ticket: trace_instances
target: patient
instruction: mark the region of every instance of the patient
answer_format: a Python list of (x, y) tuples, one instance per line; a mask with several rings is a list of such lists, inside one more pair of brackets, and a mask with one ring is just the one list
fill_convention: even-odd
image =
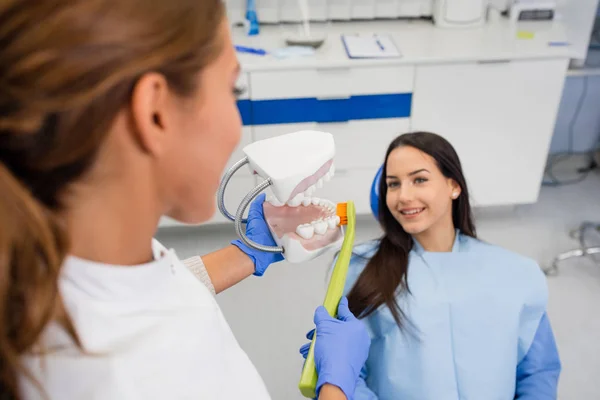
[[(408, 400), (499, 399), (556, 399), (561, 364), (546, 311), (548, 294), (545, 277), (535, 261), (477, 239), (470, 206), (468, 190), (458, 156), (452, 146), (440, 136), (424, 131), (399, 136), (389, 145), (378, 186), (377, 215), (384, 232), (383, 238), (354, 247), (346, 288), (351, 311), (362, 318), (370, 330), (372, 341), (369, 357), (363, 369), (354, 399)], [(301, 351), (306, 357), (307, 345)]]

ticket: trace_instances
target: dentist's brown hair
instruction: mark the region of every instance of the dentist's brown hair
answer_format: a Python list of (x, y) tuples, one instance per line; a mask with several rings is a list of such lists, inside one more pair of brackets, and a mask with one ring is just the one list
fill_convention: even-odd
[(21, 366), (20, 357), (36, 346), (45, 327), (53, 320), (62, 324), (78, 343), (74, 329), (63, 309), (58, 286), (58, 278), (62, 264), (69, 250), (69, 235), (60, 217), (63, 206), (61, 200), (70, 184), (82, 177), (93, 163), (117, 113), (128, 105), (132, 91), (140, 77), (149, 72), (163, 73), (172, 90), (183, 96), (191, 94), (195, 89), (197, 74), (217, 57), (222, 47), (217, 35), (224, 18), (223, 0), (2, 0), (0, 6), (0, 399), (22, 399), (19, 389), (19, 376), (30, 376)]
[(461, 233), (476, 238), (476, 232), (469, 200), (469, 193), (459, 157), (451, 144), (441, 136), (428, 132), (415, 132), (401, 135), (391, 142), (386, 153), (379, 186), (378, 217), (384, 234), (375, 253), (371, 258), (348, 294), (349, 308), (357, 317), (364, 318), (376, 311), (381, 306), (387, 306), (399, 327), (404, 329), (409, 322), (396, 300), (398, 295), (408, 293), (409, 289), (407, 280), (408, 268), (408, 256), (413, 246), (412, 236), (405, 231), (389, 210), (386, 203), (387, 190), (386, 175), (386, 163), (392, 151), (401, 146), (411, 146), (431, 156), (444, 176), (453, 179), (461, 188), (461, 195), (453, 201), (452, 210), (453, 224)]

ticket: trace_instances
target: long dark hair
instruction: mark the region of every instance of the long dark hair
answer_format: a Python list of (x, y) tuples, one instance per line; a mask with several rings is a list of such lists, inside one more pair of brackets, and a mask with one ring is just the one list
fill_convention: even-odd
[(389, 211), (386, 202), (387, 189), (386, 178), (386, 163), (392, 151), (400, 146), (411, 146), (429, 155), (435, 159), (438, 167), (444, 176), (454, 180), (461, 188), (461, 195), (453, 201), (452, 214), (454, 226), (467, 236), (476, 237), (467, 187), (459, 157), (451, 144), (441, 136), (428, 132), (416, 132), (401, 135), (392, 141), (387, 150), (379, 186), (378, 218), (384, 233), (377, 250), (360, 275), (348, 295), (349, 307), (354, 314), (362, 318), (367, 317), (383, 305), (389, 308), (396, 322), (401, 329), (405, 326), (405, 315), (396, 301), (397, 291), (410, 293), (407, 282), (408, 256), (413, 246), (413, 239), (402, 227)]

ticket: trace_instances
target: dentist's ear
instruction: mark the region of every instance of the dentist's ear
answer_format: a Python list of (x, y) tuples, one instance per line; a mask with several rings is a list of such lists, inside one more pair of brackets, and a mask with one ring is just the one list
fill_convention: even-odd
[(140, 146), (143, 151), (155, 156), (160, 154), (165, 150), (167, 137), (166, 132), (170, 126), (169, 109), (170, 94), (167, 81), (163, 75), (156, 73), (147, 73), (140, 78), (135, 85), (131, 99), (131, 118), (136, 141)]

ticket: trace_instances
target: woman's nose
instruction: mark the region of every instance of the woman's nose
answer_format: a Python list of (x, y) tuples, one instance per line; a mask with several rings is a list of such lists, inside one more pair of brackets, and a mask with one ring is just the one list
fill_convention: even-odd
[(414, 195), (414, 191), (412, 186), (410, 185), (402, 185), (399, 189), (397, 193), (398, 197), (397, 197), (400, 202), (404, 203), (409, 202), (413, 199)]

